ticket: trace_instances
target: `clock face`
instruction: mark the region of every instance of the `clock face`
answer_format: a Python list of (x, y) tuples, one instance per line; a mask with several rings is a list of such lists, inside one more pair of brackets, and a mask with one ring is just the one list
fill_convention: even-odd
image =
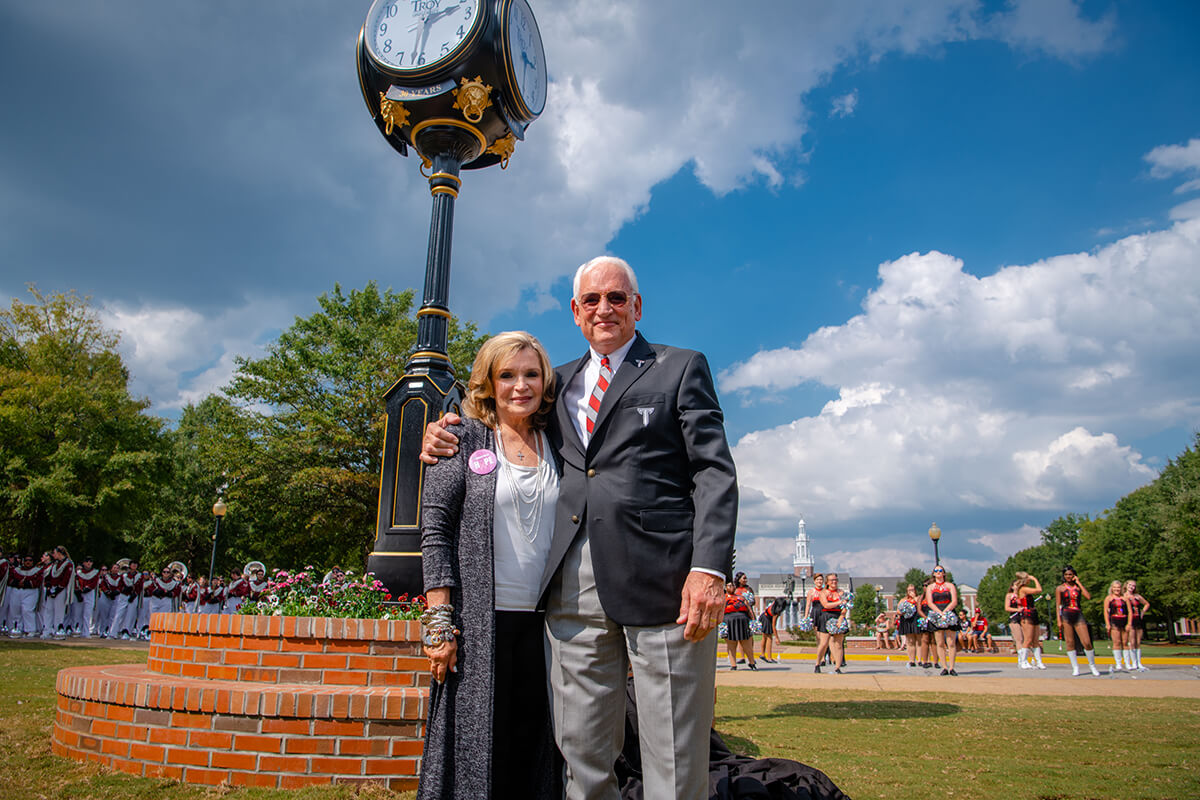
[(407, 73), (426, 72), (447, 62), (472, 38), (481, 15), (480, 4), (485, 0), (374, 0), (367, 17), (364, 36), (370, 56), (389, 72)]
[(547, 87), (547, 74), (544, 51), (539, 30), (527, 0), (512, 0), (509, 6), (506, 22), (508, 65), (515, 86), (531, 118), (538, 116), (544, 109)]

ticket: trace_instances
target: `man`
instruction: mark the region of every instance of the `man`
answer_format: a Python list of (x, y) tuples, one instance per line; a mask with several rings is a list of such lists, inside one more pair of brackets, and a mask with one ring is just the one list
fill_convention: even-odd
[(247, 576), (235, 569), (231, 571), (229, 581), (226, 587), (224, 609), (224, 614), (236, 614), (249, 595), (250, 587)]
[(69, 604), (73, 600), (74, 588), (75, 566), (64, 546), (59, 545), (51, 552), (51, 563), (45, 568), (43, 586), (44, 590), (42, 638), (66, 638), (66, 623)]
[(177, 598), (182, 594), (183, 584), (169, 566), (163, 566), (159, 576), (151, 579), (146, 585), (144, 594), (147, 611), (147, 627), (146, 636), (149, 636), (149, 621), (154, 613), (171, 613), (175, 611)]
[(95, 629), (100, 638), (107, 638), (109, 633), (116, 599), (120, 593), (120, 577), (115, 564), (110, 571), (108, 565), (101, 565), (97, 598), (96, 619)]
[(124, 574), (119, 575), (117, 583), (118, 593), (112, 606), (112, 619), (109, 627), (108, 638), (127, 640), (137, 635), (137, 616), (142, 594), (142, 578), (138, 562), (129, 560)]
[[(556, 739), (566, 762), (566, 797), (617, 800), (619, 793), (613, 768), (624, 738), (626, 674), (632, 666), (638, 709), (644, 788), (646, 798), (707, 798), (708, 758), (715, 675), (716, 637), (711, 633), (721, 618), (735, 532), (737, 499), (736, 477), (709, 368), (701, 353), (649, 343), (635, 330), (643, 309), (634, 271), (621, 259), (601, 257), (582, 265), (575, 275), (572, 313), (590, 347), (584, 357), (555, 369), (559, 394), (550, 434), (564, 464), (549, 561), (541, 586), (546, 613), (548, 673)], [(454, 438), (443, 426), (457, 419), (448, 415), (443, 424), (429, 426), (423, 458), (452, 454)]]

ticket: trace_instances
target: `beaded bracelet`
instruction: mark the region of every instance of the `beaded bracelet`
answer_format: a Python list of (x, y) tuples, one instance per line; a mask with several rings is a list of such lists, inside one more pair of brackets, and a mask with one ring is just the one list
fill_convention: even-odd
[(434, 647), (455, 641), (455, 630), (452, 617), (453, 613), (453, 606), (448, 604), (429, 607), (419, 619), (422, 626), (421, 639), (424, 646)]

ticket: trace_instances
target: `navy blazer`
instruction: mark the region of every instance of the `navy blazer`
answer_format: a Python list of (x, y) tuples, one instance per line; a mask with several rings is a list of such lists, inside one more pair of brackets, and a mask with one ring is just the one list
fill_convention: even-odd
[(648, 343), (639, 332), (603, 398), (589, 446), (585, 450), (572, 421), (572, 410), (560, 400), (572, 378), (586, 366), (590, 354), (555, 369), (559, 395), (550, 434), (561, 461), (562, 475), (553, 542), (541, 588), (543, 596), (572, 541), (587, 529), (600, 601), (607, 615), (619, 625), (666, 625), (677, 619), (683, 583), (693, 566), (728, 574), (731, 567), (738, 502), (736, 476), (712, 377), (705, 356), (695, 351)]

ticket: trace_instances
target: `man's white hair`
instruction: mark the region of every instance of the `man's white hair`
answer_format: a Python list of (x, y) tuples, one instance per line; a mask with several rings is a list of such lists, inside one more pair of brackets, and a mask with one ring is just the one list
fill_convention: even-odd
[(606, 264), (612, 264), (621, 268), (626, 274), (634, 294), (639, 294), (637, 277), (632, 268), (625, 260), (615, 256), (603, 255), (589, 260), (578, 268), (573, 278), (573, 296), (578, 300), (581, 281), (584, 274), (594, 268)]

